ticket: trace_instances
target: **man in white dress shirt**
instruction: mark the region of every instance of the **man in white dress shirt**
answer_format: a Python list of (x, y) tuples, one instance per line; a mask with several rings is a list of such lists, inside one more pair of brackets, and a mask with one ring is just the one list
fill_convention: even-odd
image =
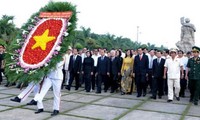
[(97, 67), (98, 57), (100, 57), (98, 50), (99, 49), (95, 49), (93, 50), (94, 54), (93, 53), (92, 57), (94, 60), (94, 69), (92, 79), (92, 90), (95, 90), (95, 82), (96, 78), (95, 80), (95, 75), (97, 71)]
[[(64, 69), (65, 71), (64, 72), (65, 73), (65, 77), (64, 76), (65, 80), (63, 82), (65, 82), (66, 85), (69, 85), (70, 72), (69, 72), (68, 66), (69, 66), (69, 60), (70, 60), (70, 57), (72, 55), (72, 49), (70, 47), (67, 52), (64, 56), (65, 57), (65, 61), (64, 61)], [(64, 83), (63, 84), (64, 84)]]
[[(181, 50), (178, 51), (178, 56), (182, 63), (183, 63), (183, 66), (184, 76), (186, 72), (186, 67), (188, 62), (188, 58), (184, 56), (184, 52)], [(180, 97), (185, 97), (185, 91), (187, 84), (187, 80), (185, 79), (185, 75), (181, 80), (180, 78), (180, 83), (181, 87), (180, 92)]]
[[(163, 52), (163, 57), (165, 60), (171, 58), (171, 56), (169, 54), (169, 49), (164, 49)], [(168, 95), (168, 88), (167, 77), (166, 75), (166, 79), (164, 81), (164, 94), (167, 95)]]
[[(178, 59), (176, 52), (177, 54), (177, 50), (175, 49), (171, 49), (170, 52), (171, 58), (167, 59), (166, 60), (164, 67), (165, 67), (164, 72), (164, 79), (166, 79), (166, 73), (168, 77), (167, 81), (168, 83), (168, 98), (167, 102), (172, 102), (173, 100), (174, 93), (173, 88), (175, 88), (175, 94), (177, 101), (180, 101), (179, 95), (180, 89), (180, 78), (183, 78), (184, 75), (183, 70), (183, 65), (179, 58)], [(181, 70), (181, 75), (180, 73)]]
[(148, 75), (147, 86), (147, 88), (149, 84), (151, 90), (150, 91), (151, 94), (152, 90), (152, 72), (153, 60), (157, 58), (155, 55), (155, 50), (153, 49), (152, 48), (149, 52), (148, 58), (149, 60), (149, 66)]

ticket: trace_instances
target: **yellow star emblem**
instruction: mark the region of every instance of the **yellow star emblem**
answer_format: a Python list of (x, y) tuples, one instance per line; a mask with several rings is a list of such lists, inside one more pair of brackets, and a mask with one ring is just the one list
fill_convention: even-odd
[(43, 50), (46, 50), (46, 44), (51, 41), (55, 39), (55, 36), (48, 36), (49, 32), (49, 29), (46, 29), (44, 33), (40, 36), (34, 36), (33, 39), (34, 39), (36, 43), (32, 46), (32, 49), (34, 49), (38, 47), (39, 47)]

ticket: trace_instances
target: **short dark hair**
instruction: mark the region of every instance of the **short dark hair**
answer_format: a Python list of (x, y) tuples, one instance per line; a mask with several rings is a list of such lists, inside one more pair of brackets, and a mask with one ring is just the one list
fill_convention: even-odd
[(164, 49), (164, 50), (168, 55), (169, 53), (169, 49)]
[(144, 50), (146, 49), (148, 52), (148, 48), (146, 47), (141, 47), (143, 51)]
[(150, 49), (149, 52), (153, 50), (156, 51), (154, 49)]
[(181, 50), (178, 50), (178, 54), (180, 51), (183, 55), (185, 53)]
[(160, 50), (157, 50), (156, 52), (160, 52), (161, 54), (164, 53)]
[(187, 51), (187, 55), (190, 55), (191, 54), (190, 50), (188, 53)]
[(3, 46), (1, 47), (5, 48), (3, 44), (0, 44), (0, 46)]
[(143, 50), (143, 48), (142, 47), (138, 47), (137, 51), (139, 49)]

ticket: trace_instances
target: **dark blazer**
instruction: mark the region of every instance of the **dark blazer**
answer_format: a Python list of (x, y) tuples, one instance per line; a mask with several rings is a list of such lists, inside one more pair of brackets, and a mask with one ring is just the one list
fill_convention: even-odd
[(81, 71), (82, 61), (81, 56), (77, 55), (76, 59), (77, 60), (73, 61), (73, 55), (70, 56), (69, 67), (69, 71), (72, 72), (76, 73)]
[[(123, 58), (122, 57), (118, 57), (120, 63), (120, 71), (122, 67), (122, 64), (123, 64)], [(121, 71), (120, 72), (121, 72)]]
[(97, 66), (97, 70), (98, 74), (106, 75), (108, 71), (110, 74), (110, 59), (108, 57), (104, 56), (104, 58), (102, 61), (100, 56), (98, 59)]
[(113, 61), (112, 62), (112, 57), (110, 60), (110, 73), (115, 75), (119, 73), (121, 69), (120, 68), (120, 61), (118, 57), (115, 57)]
[(152, 71), (152, 76), (156, 77), (154, 78), (163, 77), (164, 73), (164, 69), (165, 59), (161, 58), (159, 65), (156, 58), (155, 60), (154, 58), (153, 62)]
[(148, 56), (144, 54), (143, 55), (142, 59), (140, 61), (139, 53), (136, 57), (135, 55), (134, 63), (134, 67), (133, 65), (134, 69), (135, 75), (146, 75), (148, 73), (149, 63)]
[(84, 71), (84, 73), (89, 73), (93, 72), (94, 68), (94, 59), (90, 57), (86, 57), (85, 59), (84, 57), (84, 61), (82, 67), (83, 65), (83, 67), (82, 71)]

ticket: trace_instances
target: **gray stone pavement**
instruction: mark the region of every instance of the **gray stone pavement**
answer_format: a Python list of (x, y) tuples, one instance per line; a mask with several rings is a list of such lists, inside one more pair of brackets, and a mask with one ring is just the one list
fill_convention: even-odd
[(73, 87), (70, 92), (63, 88), (62, 92), (60, 114), (54, 117), (49, 116), (53, 110), (52, 105), (53, 107), (53, 95), (52, 91), (48, 91), (47, 95), (45, 96), (44, 103), (44, 108), (45, 112), (38, 114), (33, 113), (37, 110), (37, 106), (27, 106), (26, 103), (30, 101), (34, 97), (33, 92), (26, 101), (21, 103), (16, 103), (9, 100), (17, 95), (22, 91), (14, 87), (5, 87), (2, 85), (0, 85), (0, 120), (44, 120), (103, 120), (113, 120), (111, 119), (119, 120), (117, 119), (124, 120), (143, 120), (147, 119), (152, 120), (200, 120), (200, 106), (195, 106), (189, 102), (189, 96), (188, 92), (186, 98), (183, 98), (179, 101), (174, 100), (172, 103), (166, 103), (167, 97), (165, 95), (162, 99), (152, 100), (148, 98), (152, 95), (149, 94), (145, 97), (137, 98), (135, 93), (132, 95), (120, 95), (120, 93), (116, 93), (112, 94), (108, 92), (106, 93), (102, 92), (102, 94), (95, 94), (95, 92), (86, 93), (82, 87), (76, 92)]

